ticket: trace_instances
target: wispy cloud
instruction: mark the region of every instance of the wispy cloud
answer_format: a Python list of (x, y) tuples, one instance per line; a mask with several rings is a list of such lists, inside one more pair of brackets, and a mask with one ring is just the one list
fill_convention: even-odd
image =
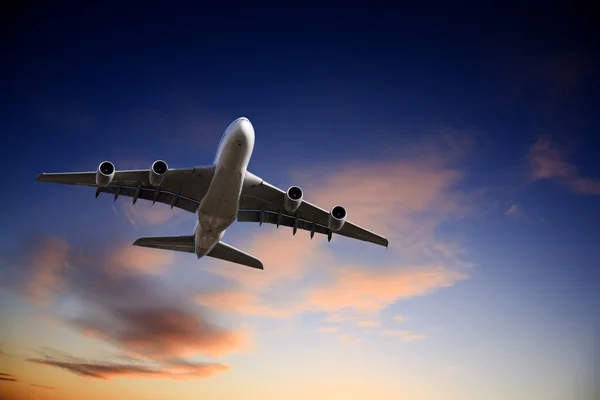
[(295, 308), (289, 307), (277, 307), (271, 306), (264, 302), (252, 292), (247, 292), (241, 289), (231, 289), (211, 291), (204, 291), (195, 297), (196, 302), (204, 306), (218, 310), (224, 313), (230, 313), (246, 315), (259, 315), (264, 317), (279, 318), (285, 318), (291, 316), (296, 312)]
[(402, 323), (407, 321), (407, 318), (403, 316), (399, 315), (395, 316), (392, 318), (398, 323)]
[(45, 237), (33, 247), (35, 249), (29, 262), (30, 268), (30, 274), (26, 282), (25, 290), (28, 300), (39, 305), (47, 305), (55, 292), (65, 289), (65, 283), (61, 274), (64, 269), (68, 267), (68, 262), (67, 258), (69, 249), (69, 245), (61, 239), (52, 237)]
[(110, 249), (105, 262), (107, 270), (116, 273), (125, 273), (129, 271), (153, 274), (159, 274), (165, 271), (166, 267), (170, 266), (175, 261), (175, 253), (173, 252), (155, 249), (143, 248), (137, 247), (130, 244), (118, 244)]
[(229, 367), (216, 363), (198, 363), (178, 361), (166, 361), (158, 365), (154, 364), (150, 364), (141, 360), (136, 360), (128, 363), (120, 362), (104, 362), (71, 357), (63, 357), (61, 360), (54, 357), (47, 356), (40, 358), (34, 358), (28, 359), (28, 361), (39, 364), (60, 368), (80, 376), (108, 380), (119, 377), (150, 378), (189, 379), (198, 379), (210, 377), (220, 372), (227, 371)]
[(516, 219), (520, 218), (523, 214), (522, 208), (520, 204), (516, 203), (512, 203), (505, 212), (505, 216), (509, 217), (510, 218)]
[(351, 313), (347, 311), (349, 310), (345, 310), (342, 312), (338, 312), (328, 313), (326, 317), (325, 318), (325, 322), (336, 323), (349, 322), (356, 321), (360, 319), (360, 317)]
[(465, 274), (447, 269), (443, 267), (433, 266), (429, 268), (420, 268), (413, 270), (409, 270), (397, 268), (387, 268), (372, 272), (360, 267), (350, 267), (337, 273), (336, 280), (322, 288), (316, 288), (310, 291), (307, 298), (307, 303), (317, 310), (328, 311), (335, 311), (348, 308), (360, 313), (376, 313), (400, 299), (424, 295), (443, 287), (452, 286), (456, 281), (467, 278)]
[(186, 357), (201, 354), (211, 356), (219, 356), (238, 348), (242, 348), (248, 344), (248, 339), (243, 332), (232, 331), (224, 329), (207, 321), (200, 315), (180, 307), (162, 306), (131, 308), (122, 305), (110, 310), (112, 315), (106, 322), (99, 322), (96, 318), (83, 316), (76, 319), (72, 322), (80, 326), (82, 330), (117, 344), (129, 353), (156, 359), (161, 359), (169, 357)]
[(340, 344), (345, 345), (345, 346), (356, 345), (362, 343), (362, 339), (360, 337), (347, 334), (342, 334), (338, 336), (338, 337)]
[(0, 373), (0, 381), (11, 382), (16, 382), (18, 381), (14, 375), (6, 373)]
[(248, 345), (250, 339), (245, 331), (227, 330), (208, 321), (207, 316), (193, 306), (191, 302), (178, 294), (167, 290), (148, 275), (121, 275), (108, 273), (109, 269), (101, 262), (104, 267), (94, 270), (76, 280), (78, 300), (85, 311), (68, 317), (69, 323), (88, 333), (118, 345), (124, 352), (157, 360), (169, 357), (185, 357), (199, 354), (218, 356)]
[(31, 387), (33, 387), (42, 389), (53, 390), (57, 388), (53, 386), (42, 385), (36, 384), (30, 384)]
[(567, 161), (564, 153), (559, 150), (555, 145), (548, 140), (544, 139), (539, 139), (531, 146), (528, 156), (531, 168), (531, 173), (534, 180), (552, 179), (556, 179), (562, 184), (574, 193), (585, 195), (600, 195), (600, 179), (587, 178), (581, 177), (576, 167)]
[(381, 332), (383, 333), (392, 336), (396, 337), (403, 341), (407, 341), (424, 340), (426, 337), (426, 335), (406, 330), (385, 330)]
[(375, 327), (380, 326), (381, 323), (379, 321), (369, 320), (362, 320), (357, 322), (357, 325), (361, 327)]
[(339, 328), (335, 327), (323, 327), (315, 329), (316, 332), (325, 333), (334, 333), (339, 332)]

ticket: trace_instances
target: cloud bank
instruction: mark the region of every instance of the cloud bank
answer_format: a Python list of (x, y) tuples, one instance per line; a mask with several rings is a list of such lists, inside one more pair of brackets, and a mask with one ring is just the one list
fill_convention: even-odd
[(218, 357), (245, 348), (251, 344), (250, 333), (242, 329), (222, 327), (211, 321), (208, 315), (191, 300), (164, 286), (154, 275), (174, 262), (169, 252), (139, 252), (128, 244), (112, 245), (108, 249), (91, 246), (81, 249), (72, 249), (62, 238), (46, 237), (36, 241), (39, 245), (37, 251), (23, 260), (14, 261), (20, 274), (15, 283), (24, 299), (53, 312), (55, 321), (85, 336), (100, 340), (111, 345), (136, 363), (88, 360), (61, 353), (49, 355), (45, 353), (28, 360), (34, 363), (56, 367), (86, 377), (108, 379), (119, 377), (162, 377), (176, 379), (201, 379), (229, 370), (228, 366), (218, 363), (189, 361), (192, 356)]
[[(334, 236), (331, 245), (317, 237), (311, 240), (304, 231), (294, 236), (287, 230), (270, 226), (254, 227), (258, 232), (240, 246), (263, 260), (266, 266), (264, 274), (225, 265), (207, 266), (208, 270), (230, 282), (225, 288), (207, 288), (193, 298), (197, 303), (216, 311), (256, 317), (284, 319), (308, 313), (322, 313), (327, 322), (341, 323), (351, 321), (363, 327), (375, 327), (378, 323), (371, 318), (401, 300), (429, 294), (468, 278), (471, 264), (464, 260), (465, 252), (456, 238), (439, 236), (438, 229), (442, 224), (454, 218), (462, 218), (470, 215), (472, 200), (457, 187), (464, 173), (450, 164), (457, 160), (456, 151), (448, 158), (434, 146), (428, 146), (425, 152), (398, 160), (354, 162), (335, 166), (316, 166), (313, 171), (304, 169), (296, 177), (305, 191), (308, 200), (325, 208), (341, 203), (347, 208), (349, 219), (358, 224), (388, 236), (391, 242), (387, 253), (374, 245)], [(350, 256), (343, 251), (335, 250), (335, 246), (353, 246), (363, 253)], [(342, 343), (358, 342), (346, 336), (339, 336)], [(422, 337), (412, 333), (403, 337), (415, 340)]]
[(564, 186), (576, 194), (589, 195), (600, 195), (600, 180), (591, 178), (582, 177), (576, 167), (567, 161), (564, 153), (547, 139), (539, 139), (529, 148), (528, 158), (531, 168), (531, 175), (534, 180), (540, 180), (553, 179), (557, 180)]

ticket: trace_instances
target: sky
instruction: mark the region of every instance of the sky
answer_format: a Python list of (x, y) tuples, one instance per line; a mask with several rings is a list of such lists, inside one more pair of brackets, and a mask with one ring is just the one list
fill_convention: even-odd
[[(600, 344), (600, 234), (599, 87), (597, 15), (583, 7), (530, 9), (367, 8), (335, 7), (318, 9), (185, 7), (177, 4), (138, 6), (104, 3), (100, 5), (12, 5), (2, 17), (1, 155), (6, 173), (0, 215), (0, 400), (137, 399), (405, 399), (495, 399), (592, 400), (599, 394)], [(192, 234), (196, 216), (161, 204), (95, 195), (93, 189), (35, 182), (40, 172), (94, 171), (100, 162), (110, 159), (118, 169), (147, 168), (158, 158), (177, 168), (211, 164), (222, 132), (234, 118), (249, 117), (257, 135), (249, 170), (279, 188), (299, 185), (308, 201), (327, 209), (343, 203), (349, 220), (390, 238), (389, 249), (335, 235), (332, 240), (273, 226), (235, 222), (222, 239), (264, 261), (264, 271), (191, 255), (130, 246), (137, 237)]]

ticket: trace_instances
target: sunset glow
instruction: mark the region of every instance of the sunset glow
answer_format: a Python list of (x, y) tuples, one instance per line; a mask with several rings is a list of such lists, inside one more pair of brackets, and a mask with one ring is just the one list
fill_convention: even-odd
[[(503, 15), (441, 19), (410, 11), (379, 12), (325, 11), (321, 20), (309, 12), (260, 10), (220, 13), (127, 8), (109, 9), (77, 5), (67, 9), (18, 7), (10, 14), (2, 127), (8, 138), (1, 150), (5, 168), (0, 273), (0, 400), (210, 399), (479, 400), (597, 400), (600, 365), (600, 267), (600, 175), (598, 166), (597, 111), (590, 100), (598, 82), (598, 65), (588, 47), (588, 25), (565, 11), (555, 11), (565, 23), (513, 22)], [(224, 128), (239, 115), (251, 119), (257, 138), (248, 170), (278, 187), (301, 186), (305, 199), (326, 209), (343, 204), (351, 221), (390, 239), (387, 248), (333, 234), (333, 238), (266, 224), (235, 222), (222, 240), (263, 260), (264, 271), (190, 254), (131, 246), (139, 236), (192, 235), (196, 215), (162, 204), (103, 194), (96, 199), (94, 188), (35, 182), (40, 172), (94, 171), (102, 160), (111, 160), (118, 169), (147, 168), (159, 158), (176, 168), (210, 165)]]

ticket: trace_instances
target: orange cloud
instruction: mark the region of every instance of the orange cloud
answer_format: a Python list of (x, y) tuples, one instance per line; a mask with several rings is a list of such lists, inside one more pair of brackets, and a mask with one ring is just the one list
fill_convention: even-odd
[(111, 249), (106, 259), (105, 263), (107, 269), (114, 273), (120, 273), (130, 271), (140, 272), (152, 274), (158, 274), (164, 272), (165, 268), (172, 264), (175, 258), (174, 252), (169, 251), (137, 247), (129, 244), (119, 245), (115, 249)]
[(363, 341), (362, 340), (361, 338), (356, 336), (346, 334), (342, 334), (338, 336), (340, 343), (341, 344), (346, 346), (359, 344)]
[(327, 315), (325, 319), (326, 322), (336, 323), (347, 322), (356, 321), (360, 319), (359, 317), (353, 314), (348, 313), (346, 309), (341, 312), (332, 312)]
[(204, 306), (218, 310), (219, 312), (240, 314), (245, 315), (259, 315), (264, 317), (279, 318), (286, 318), (294, 314), (296, 310), (294, 307), (282, 307), (278, 308), (269, 306), (261, 301), (258, 295), (241, 290), (234, 290), (212, 291), (204, 292), (196, 296), (196, 302)]
[(535, 180), (550, 179), (557, 179), (566, 187), (575, 193), (586, 195), (600, 195), (600, 180), (589, 178), (582, 178), (575, 166), (565, 160), (565, 155), (549, 141), (544, 139), (540, 139), (531, 146), (528, 157), (531, 167), (531, 171), (532, 175)]
[(456, 281), (467, 278), (465, 274), (442, 267), (434, 267), (409, 270), (398, 268), (390, 268), (383, 270), (370, 270), (360, 267), (351, 267), (338, 272), (336, 280), (325, 287), (312, 289), (307, 298), (307, 302), (315, 309), (325, 311), (335, 311), (347, 308), (352, 309), (360, 313), (376, 313), (400, 299), (424, 295), (442, 287), (452, 286)]
[(459, 211), (460, 207), (459, 200), (450, 190), (462, 176), (461, 172), (454, 169), (441, 167), (436, 159), (431, 158), (423, 160), (407, 160), (362, 164), (353, 164), (342, 166), (338, 172), (316, 180), (305, 191), (307, 198), (327, 209), (342, 202), (348, 211), (348, 218), (359, 224), (390, 234), (413, 226), (414, 222), (411, 217), (423, 212), (452, 213)]
[(339, 332), (339, 328), (333, 327), (320, 327), (322, 328), (318, 328), (314, 331), (318, 332), (323, 333), (334, 333)]
[(67, 258), (69, 249), (69, 244), (58, 238), (49, 237), (41, 240), (41, 242), (35, 247), (34, 254), (30, 263), (30, 275), (25, 286), (25, 294), (30, 302), (40, 305), (47, 305), (53, 293), (65, 288), (65, 283), (60, 273), (69, 266)]
[[(50, 293), (69, 288), (70, 300), (78, 306), (64, 315), (56, 314), (52, 320), (73, 328), (86, 336), (115, 345), (125, 354), (140, 357), (147, 361), (161, 363), (174, 358), (180, 358), (179, 368), (186, 364), (186, 371), (193, 367), (195, 374), (202, 374), (206, 367), (191, 364), (183, 358), (197, 355), (218, 356), (249, 347), (252, 342), (251, 333), (245, 329), (226, 329), (209, 321), (206, 315), (187, 299), (174, 291), (164, 290), (164, 285), (149, 274), (114, 273), (122, 271), (139, 271), (155, 273), (172, 261), (173, 253), (117, 246), (111, 252), (103, 253), (101, 249), (88, 249), (84, 252), (68, 254), (69, 246), (63, 241), (53, 238), (44, 240), (27, 268), (22, 268), (26, 284), (24, 294), (38, 301), (47, 300)], [(173, 365), (169, 365), (169, 370), (139, 369), (128, 368), (113, 372), (119, 375), (141, 374), (147, 376), (166, 373), (173, 374)], [(187, 372), (178, 373), (176, 377), (187, 376)], [(78, 268), (65, 268), (70, 264), (76, 264)], [(108, 378), (112, 373), (98, 373)]]
[(401, 323), (405, 322), (407, 319), (406, 317), (399, 315), (395, 316), (394, 316), (393, 320), (394, 319), (396, 322)]
[(421, 334), (406, 330), (384, 330), (383, 332), (384, 334), (393, 336), (397, 337), (401, 340), (404, 341), (408, 341), (423, 340), (427, 337), (423, 334)]
[(6, 373), (0, 373), (0, 381), (9, 382), (16, 382), (18, 381), (14, 375)]
[[(360, 266), (354, 266), (336, 270), (332, 281), (327, 284), (319, 284), (300, 292), (287, 292), (288, 296), (297, 300), (286, 300), (288, 306), (275, 308), (262, 298), (260, 292), (222, 291), (209, 292), (197, 295), (196, 302), (220, 311), (274, 318), (285, 318), (306, 312), (328, 312), (327, 322), (343, 322), (357, 320), (356, 315), (348, 314), (348, 310), (360, 314), (370, 314), (377, 313), (400, 299), (424, 295), (443, 287), (451, 286), (457, 281), (468, 278), (466, 274), (441, 267), (419, 267), (408, 270), (401, 267), (369, 270)], [(377, 321), (357, 321), (358, 326), (376, 326)]]
[(239, 282), (246, 288), (256, 291), (261, 291), (276, 283), (280, 284), (284, 282), (290, 283), (299, 280), (304, 277), (307, 270), (317, 265), (322, 265), (328, 261), (328, 255), (318, 250), (323, 244), (323, 237), (309, 239), (308, 232), (300, 231), (293, 237), (291, 229), (283, 227), (278, 229), (272, 225), (260, 225), (254, 224), (251, 238), (246, 243), (242, 243), (240, 247), (258, 257), (262, 260), (266, 270), (262, 271), (249, 268), (244, 268), (237, 265), (225, 265), (221, 263), (208, 266), (210, 271), (223, 277)]
[(357, 322), (357, 325), (361, 327), (376, 327), (380, 325), (380, 323), (379, 321), (367, 320), (362, 320)]
[(68, 371), (80, 376), (108, 380), (121, 377), (130, 378), (163, 378), (183, 380), (184, 379), (201, 379), (210, 377), (220, 372), (229, 370), (229, 367), (216, 363), (196, 363), (175, 361), (166, 363), (161, 366), (151, 366), (139, 363), (128, 363), (106, 362), (91, 361), (70, 357), (63, 359), (59, 359), (47, 357), (43, 358), (28, 359), (28, 361), (39, 364), (57, 367)]
[(30, 384), (31, 388), (32, 387), (43, 389), (52, 390), (56, 389), (56, 387), (44, 385), (34, 384)]
[(179, 308), (166, 306), (162, 307), (145, 307), (133, 309), (114, 309), (118, 322), (100, 324), (87, 318), (79, 321), (82, 329), (92, 334), (117, 343), (127, 352), (155, 360), (177, 357), (186, 357), (202, 354), (210, 356), (220, 356), (234, 350), (247, 347), (251, 341), (248, 333), (244, 331), (230, 331), (210, 323), (195, 314)]
[[(221, 265), (209, 266), (209, 271), (238, 283), (240, 290), (210, 291), (196, 296), (196, 301), (203, 305), (222, 311), (279, 318), (310, 312), (328, 312), (327, 322), (358, 321), (362, 318), (356, 315), (377, 313), (400, 299), (423, 295), (466, 278), (465, 267), (470, 266), (462, 260), (463, 251), (457, 242), (437, 239), (435, 232), (438, 225), (452, 217), (468, 215), (469, 201), (455, 186), (463, 175), (459, 170), (445, 166), (444, 157), (430, 154), (425, 157), (411, 157), (396, 161), (317, 167), (298, 175), (306, 183), (296, 182), (304, 187), (306, 199), (326, 209), (340, 203), (347, 207), (349, 220), (389, 237), (391, 245), (387, 253), (381, 253), (379, 248), (371, 247), (373, 258), (367, 265), (350, 264), (342, 253), (332, 253), (325, 238), (316, 236), (312, 241), (306, 231), (293, 236), (291, 230), (284, 227), (277, 229), (273, 225), (252, 226), (256, 233), (239, 247), (264, 260), (265, 271)], [(333, 238), (350, 245), (352, 239)], [(284, 301), (274, 294), (285, 293)], [(364, 244), (354, 242), (358, 247)], [(394, 261), (389, 261), (390, 254)]]

